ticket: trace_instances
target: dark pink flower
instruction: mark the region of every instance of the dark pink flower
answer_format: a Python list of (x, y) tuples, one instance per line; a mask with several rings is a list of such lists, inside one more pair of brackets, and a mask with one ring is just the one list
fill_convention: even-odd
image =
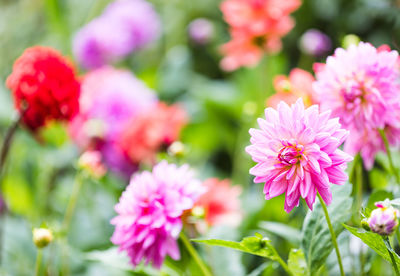
[(126, 251), (134, 267), (144, 261), (147, 265), (150, 261), (156, 268), (160, 268), (164, 260), (167, 255), (176, 260), (180, 258), (179, 248), (176, 240), (179, 236), (182, 226), (181, 217), (184, 211), (192, 208), (195, 202), (204, 190), (200, 181), (193, 178), (193, 174), (188, 165), (184, 165), (180, 167), (163, 161), (154, 167), (152, 172), (146, 171), (133, 175), (130, 183), (122, 195), (119, 202), (114, 208), (119, 215), (110, 222), (115, 225), (115, 231), (111, 239), (114, 244), (118, 245), (121, 251)]

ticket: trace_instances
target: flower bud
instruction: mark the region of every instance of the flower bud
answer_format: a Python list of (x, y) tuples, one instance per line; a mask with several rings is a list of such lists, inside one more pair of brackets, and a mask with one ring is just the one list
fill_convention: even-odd
[(300, 49), (302, 52), (312, 56), (316, 56), (317, 57), (322, 56), (326, 54), (332, 49), (332, 45), (331, 40), (327, 35), (318, 30), (314, 29), (311, 29), (304, 33), (300, 39), (299, 44)]
[(371, 231), (383, 236), (387, 236), (393, 234), (398, 226), (399, 210), (395, 208), (390, 205), (384, 204), (382, 202), (378, 202), (374, 204), (379, 208), (373, 210), (370, 215), (368, 219), (368, 224), (371, 230)]
[(78, 164), (79, 168), (84, 170), (88, 172), (91, 176), (98, 179), (105, 175), (107, 170), (105, 166), (104, 165), (103, 166), (101, 153), (97, 151), (87, 151), (83, 153), (79, 159)]
[(49, 229), (43, 228), (37, 228), (33, 229), (33, 241), (35, 244), (37, 248), (42, 248), (46, 247), (49, 243), (51, 243), (53, 239), (53, 235), (51, 231)]
[(362, 228), (368, 231), (371, 231), (371, 229), (369, 225), (368, 220), (369, 219), (365, 218), (361, 221), (361, 224)]
[(182, 142), (178, 141), (175, 141), (168, 147), (167, 151), (169, 155), (178, 157), (182, 157), (184, 155), (185, 151), (185, 146)]
[(351, 45), (358, 45), (360, 41), (361, 41), (359, 37), (353, 34), (349, 34), (344, 37), (342, 41), (342, 47), (346, 49)]
[(204, 45), (210, 42), (214, 35), (214, 26), (212, 22), (207, 19), (203, 18), (198, 18), (190, 23), (188, 27), (188, 32), (191, 40), (195, 43), (199, 45)]

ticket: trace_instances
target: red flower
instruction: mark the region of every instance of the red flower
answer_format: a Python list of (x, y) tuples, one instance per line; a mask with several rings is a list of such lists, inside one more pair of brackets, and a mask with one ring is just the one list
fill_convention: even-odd
[(240, 223), (242, 216), (240, 209), (240, 202), (239, 197), (241, 193), (241, 188), (238, 186), (231, 186), (231, 183), (229, 179), (221, 180), (214, 178), (210, 178), (205, 181), (203, 185), (207, 188), (207, 192), (202, 195), (196, 203), (194, 208), (199, 207), (203, 207), (205, 212), (205, 220), (209, 226), (218, 225), (230, 225), (235, 226)]
[(203, 182), (203, 186), (207, 189), (205, 193), (201, 195), (191, 210), (186, 211), (183, 215), (183, 220), (188, 230), (197, 230), (197, 232), (204, 234), (210, 227), (220, 225), (230, 226), (234, 227), (240, 224), (243, 217), (240, 207), (240, 197), (242, 190), (240, 186), (232, 186), (230, 179), (221, 180), (214, 178), (210, 178)]
[(80, 84), (76, 76), (75, 71), (71, 63), (57, 51), (52, 48), (37, 46), (28, 49), (18, 58), (14, 64), (12, 74), (7, 78), (6, 85), (13, 93), (16, 108), (23, 117), (22, 119), (26, 126), (33, 131), (45, 125), (48, 121), (55, 120), (69, 120), (79, 111), (79, 102)]
[(121, 147), (127, 154), (134, 163), (146, 162), (151, 163), (155, 162), (155, 154), (165, 145), (169, 145), (178, 139), (181, 130), (187, 121), (187, 116), (185, 111), (178, 105), (168, 106), (164, 103), (160, 103), (155, 107), (134, 117), (131, 122), (127, 124), (121, 136), (119, 143)]

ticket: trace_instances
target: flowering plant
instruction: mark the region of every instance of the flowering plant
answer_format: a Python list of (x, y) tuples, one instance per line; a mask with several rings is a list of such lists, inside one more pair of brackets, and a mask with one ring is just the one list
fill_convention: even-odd
[(400, 193), (400, 60), (394, 20), (399, 16), (399, 1), (212, 0), (197, 1), (115, 0), (59, 0), (33, 1), (0, 1), (0, 107), (0, 275), (202, 275), (303, 276), (326, 275), (400, 275), (400, 234), (399, 227)]

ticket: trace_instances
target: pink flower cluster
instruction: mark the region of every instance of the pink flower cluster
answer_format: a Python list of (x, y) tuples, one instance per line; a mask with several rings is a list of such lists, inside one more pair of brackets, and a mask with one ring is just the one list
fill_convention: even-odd
[(115, 69), (111, 67), (102, 67), (87, 74), (84, 78), (82, 84), (82, 93), (80, 99), (80, 112), (70, 124), (70, 132), (73, 139), (83, 151), (92, 150), (101, 152), (103, 162), (114, 172), (125, 178), (129, 178), (131, 174), (137, 170), (138, 165), (142, 162), (154, 162), (156, 153), (161, 149), (164, 144), (168, 145), (178, 139), (180, 131), (187, 121), (185, 111), (178, 106), (168, 106), (159, 102), (155, 93), (129, 71)]
[(304, 198), (308, 206), (312, 209), (316, 194), (320, 194), (327, 205), (332, 201), (332, 194), (330, 190), (330, 183), (338, 185), (344, 184), (348, 178), (344, 170), (352, 157), (338, 148), (347, 137), (348, 131), (341, 128), (338, 118), (330, 119), (331, 111), (320, 113), (317, 104), (305, 109), (303, 102), (300, 98), (295, 104), (290, 107), (284, 102), (279, 103), (277, 110), (270, 108), (265, 109), (265, 119), (258, 119), (259, 129), (250, 129), (251, 145), (245, 149), (257, 163), (249, 172), (255, 176), (254, 183), (265, 183), (264, 190), (266, 200), (286, 192), (285, 211), (290, 212), (294, 207), (298, 206), (300, 197)]
[(221, 5), (221, 9), (225, 20), (230, 26), (231, 41), (222, 46), (221, 50), (225, 56), (221, 62), (222, 69), (229, 71), (235, 70), (242, 66), (251, 67), (256, 65), (262, 57), (264, 52), (273, 53), (279, 51), (282, 47), (281, 38), (289, 32), (294, 27), (294, 22), (289, 15), (300, 6), (301, 0), (225, 0)]
[(165, 160), (154, 167), (152, 172), (145, 171), (134, 175), (133, 176), (129, 185), (123, 193), (115, 209), (118, 214), (111, 222), (116, 226), (115, 231), (111, 239), (113, 243), (119, 246), (120, 250), (126, 251), (134, 266), (138, 265), (143, 259), (147, 265), (150, 261), (156, 268), (160, 268), (166, 255), (176, 260), (180, 258), (179, 248), (176, 240), (179, 236), (182, 226), (181, 217), (184, 211), (192, 208), (195, 202), (204, 190), (200, 181), (193, 178), (193, 174), (187, 165), (179, 167), (173, 164), (168, 164)]
[(371, 169), (377, 152), (384, 149), (384, 144), (378, 132), (379, 129), (384, 129), (391, 146), (399, 145), (400, 131), (400, 76), (399, 57), (397, 52), (384, 47), (377, 49), (370, 44), (361, 42), (360, 44), (351, 46), (346, 50), (340, 48), (336, 50), (334, 55), (329, 57), (325, 64), (315, 66), (317, 80), (314, 85), (315, 92), (318, 94), (321, 110), (332, 110), (332, 116), (339, 117), (341, 122), (346, 129), (350, 130), (350, 134), (345, 144), (345, 150), (351, 154), (360, 153), (367, 169)]

